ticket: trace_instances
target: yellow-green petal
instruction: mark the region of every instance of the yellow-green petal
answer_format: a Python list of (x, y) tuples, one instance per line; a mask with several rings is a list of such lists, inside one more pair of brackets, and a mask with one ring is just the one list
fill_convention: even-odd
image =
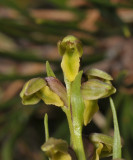
[(90, 123), (91, 120), (95, 113), (99, 110), (99, 106), (98, 105), (97, 100), (84, 100), (85, 107), (84, 112), (84, 123), (85, 127), (88, 123)]
[(75, 78), (78, 73), (80, 64), (79, 61), (80, 63), (80, 59), (78, 51), (77, 52), (76, 48), (74, 52), (65, 52), (65, 55), (64, 53), (63, 58), (61, 64), (62, 69), (65, 76), (71, 83)]
[(40, 90), (37, 94), (46, 104), (50, 105), (51, 104), (57, 106), (61, 106), (59, 107), (64, 106), (64, 103), (63, 102), (57, 94), (50, 90), (51, 89), (47, 86), (46, 86)]

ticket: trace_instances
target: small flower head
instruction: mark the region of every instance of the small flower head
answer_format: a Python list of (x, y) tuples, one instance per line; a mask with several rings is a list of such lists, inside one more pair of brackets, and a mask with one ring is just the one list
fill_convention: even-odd
[[(62, 106), (67, 105), (67, 101), (65, 95), (66, 97), (66, 92), (65, 88), (60, 81), (53, 77), (49, 77), (45, 79), (41, 78), (34, 78), (28, 81), (24, 86), (20, 94), (20, 96), (22, 99), (22, 103), (25, 105), (31, 105), (36, 104), (41, 100), (43, 100), (46, 104), (50, 105), (50, 104), (62, 107)], [(54, 89), (55, 84), (57, 89)]]
[(95, 146), (95, 153), (93, 159), (98, 160), (101, 158), (112, 156), (113, 148), (113, 137), (102, 134), (96, 133), (92, 133), (94, 134), (91, 134), (89, 138), (91, 141)]
[(68, 152), (68, 146), (67, 142), (61, 139), (50, 138), (48, 141), (43, 144), (41, 148), (43, 152), (44, 151), (45, 152), (47, 156), (51, 158), (51, 160), (72, 160), (72, 159), (69, 153)]
[(83, 83), (81, 87), (81, 91), (84, 101), (85, 106), (84, 113), (84, 125), (87, 125), (91, 120), (94, 114), (99, 110), (98, 103), (98, 99), (99, 99), (103, 98), (108, 97), (116, 92), (116, 90), (113, 86), (110, 81), (113, 79), (110, 75), (105, 72), (98, 69), (91, 69), (87, 71), (88, 81)]

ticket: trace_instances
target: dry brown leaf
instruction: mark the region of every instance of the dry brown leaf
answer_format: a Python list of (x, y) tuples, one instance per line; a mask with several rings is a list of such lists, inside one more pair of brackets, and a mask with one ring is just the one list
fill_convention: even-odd
[(9, 85), (5, 91), (3, 95), (2, 100), (3, 102), (6, 101), (10, 100), (12, 98), (17, 94), (20, 94), (18, 93), (22, 87), (24, 83), (22, 80), (18, 80), (16, 81), (15, 81), (10, 84)]
[(83, 0), (68, 0), (67, 3), (68, 6), (74, 7), (78, 7), (83, 6), (88, 4), (87, 1)]
[(93, 117), (93, 120), (96, 125), (101, 129), (105, 128), (106, 124), (106, 118), (102, 115), (100, 111), (98, 111), (98, 113), (97, 111)]
[(35, 18), (45, 20), (49, 20), (64, 21), (72, 21), (76, 19), (77, 18), (76, 15), (69, 11), (54, 10), (50, 9), (40, 10), (40, 9), (38, 10), (31, 10), (31, 15)]
[(3, 7), (0, 7), (0, 18), (9, 18), (14, 19), (19, 16), (20, 16), (18, 12), (15, 10), (5, 7), (1, 6)]
[(40, 151), (35, 151), (34, 149), (34, 153), (31, 149), (32, 148), (27, 147), (29, 146), (23, 141), (21, 140), (20, 139), (18, 144), (17, 142), (17, 147), (19, 151), (19, 155), (20, 153), (22, 157), (28, 157), (26, 158), (34, 160), (43, 159), (43, 154), (40, 153)]
[(99, 28), (97, 28), (95, 22), (96, 24), (96, 22), (100, 17), (100, 12), (96, 9), (90, 9), (92, 10), (88, 10), (86, 14), (86, 18), (80, 23), (80, 28), (90, 31), (95, 31)]
[(23, 63), (19, 66), (18, 70), (19, 74), (26, 75), (33, 74), (42, 73), (40, 72), (45, 72), (45, 64), (37, 63), (30, 62), (32, 63), (28, 62), (27, 63)]
[(118, 9), (117, 12), (118, 16), (125, 22), (127, 23), (132, 22), (133, 22), (133, 10), (131, 9)]

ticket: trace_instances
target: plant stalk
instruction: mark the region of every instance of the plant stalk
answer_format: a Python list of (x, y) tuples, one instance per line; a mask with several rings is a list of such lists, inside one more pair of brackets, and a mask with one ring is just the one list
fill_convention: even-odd
[(71, 105), (71, 83), (69, 81), (65, 80), (66, 84), (67, 91), (68, 101), (68, 111), (67, 109), (66, 114), (68, 122), (70, 132), (71, 138), (71, 144), (77, 156), (78, 160), (86, 160), (84, 149), (82, 138), (82, 128), (80, 124), (73, 124), (72, 114)]

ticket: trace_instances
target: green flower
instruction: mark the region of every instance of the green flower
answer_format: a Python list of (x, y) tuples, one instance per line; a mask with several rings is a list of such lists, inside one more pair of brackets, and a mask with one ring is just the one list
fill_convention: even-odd
[(72, 159), (69, 153), (68, 152), (68, 147), (67, 142), (61, 139), (49, 138), (48, 141), (43, 144), (41, 148), (43, 152), (44, 151), (45, 152), (47, 156), (51, 158), (51, 160), (72, 160)]
[[(22, 99), (22, 103), (25, 105), (31, 105), (36, 104), (41, 100), (43, 100), (45, 103), (51, 105), (49, 104), (55, 105), (61, 107), (65, 105), (67, 105), (66, 92), (65, 88), (59, 80), (53, 77), (49, 77), (45, 79), (41, 78), (34, 78), (25, 83), (25, 84), (20, 94), (20, 96)], [(56, 86), (56, 89), (53, 87)]]
[(94, 134), (91, 134), (89, 138), (94, 145), (95, 147), (95, 153), (92, 159), (93, 160), (99, 160), (101, 158), (112, 156), (113, 148), (113, 137), (102, 134), (96, 133), (92, 133)]
[(83, 83), (81, 87), (81, 90), (82, 96), (84, 100), (85, 107), (84, 112), (84, 125), (87, 125), (91, 120), (93, 116), (99, 109), (98, 103), (98, 99), (104, 98), (110, 96), (110, 95), (115, 93), (116, 91), (116, 90), (111, 83), (110, 80), (114, 79), (108, 74), (107, 73), (97, 69), (91, 69), (87, 71), (88, 81)]
[(58, 50), (61, 56), (63, 56), (61, 64), (62, 69), (65, 76), (71, 83), (75, 78), (78, 73), (80, 64), (80, 57), (82, 56), (83, 52), (81, 43), (76, 37), (72, 36), (68, 35), (70, 36), (65, 37), (63, 40), (58, 42)]

